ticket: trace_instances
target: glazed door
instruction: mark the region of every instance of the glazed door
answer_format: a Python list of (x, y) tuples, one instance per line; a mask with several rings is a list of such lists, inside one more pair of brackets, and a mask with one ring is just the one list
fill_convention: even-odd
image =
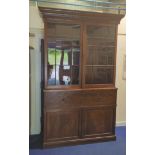
[(85, 47), (86, 51), (85, 58), (85, 64), (84, 68), (85, 72), (85, 86), (88, 87), (102, 87), (108, 85), (113, 85), (115, 80), (114, 76), (115, 72), (115, 56), (116, 40), (115, 36), (116, 32), (116, 26), (114, 25), (86, 25), (85, 30), (86, 36), (85, 40), (86, 44)]
[(45, 44), (47, 48), (46, 49), (47, 54), (46, 57), (46, 67), (47, 67), (46, 71), (46, 75), (47, 83), (46, 82), (47, 87), (52, 88), (65, 88), (80, 87), (81, 82), (80, 77), (81, 63), (81, 51), (80, 46), (81, 42), (80, 38), (81, 28), (80, 24), (69, 24), (63, 23), (65, 24), (55, 23), (46, 23), (48, 24), (46, 33), (47, 39)]

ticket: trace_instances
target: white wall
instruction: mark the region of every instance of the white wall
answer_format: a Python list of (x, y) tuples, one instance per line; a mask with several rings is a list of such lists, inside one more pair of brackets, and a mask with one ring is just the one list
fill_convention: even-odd
[(126, 53), (126, 35), (125, 26), (126, 21), (125, 18), (123, 18), (118, 28), (118, 38), (117, 43), (118, 41), (117, 48), (117, 60), (116, 77), (116, 87), (118, 88), (117, 97), (117, 108), (116, 119), (117, 125), (124, 125), (126, 122), (126, 80), (123, 79), (123, 62), (124, 56)]
[(29, 8), (29, 28), (30, 26), (29, 32), (32, 34), (34, 34), (34, 36), (30, 37), (29, 43), (33, 48), (34, 46), (34, 50), (30, 50), (31, 54), (31, 76), (31, 129), (30, 134), (39, 134), (41, 129), (40, 127), (41, 107), (41, 92), (40, 88), (41, 74), (41, 55), (40, 48), (41, 42), (39, 41), (43, 38), (43, 34), (44, 24), (40, 15), (39, 16), (39, 11), (35, 4), (36, 3), (31, 3), (30, 7)]
[[(29, 11), (30, 11), (29, 16), (30, 14), (29, 21), (30, 33), (32, 33), (36, 36), (30, 38), (30, 45), (34, 47), (34, 50), (31, 50), (31, 59), (32, 69), (31, 67), (32, 73), (32, 81), (31, 79), (32, 87), (32, 91), (31, 110), (31, 134), (39, 134), (40, 132), (40, 123), (41, 109), (40, 90), (40, 64), (41, 66), (40, 57), (40, 41), (42, 37), (43, 39), (43, 30), (44, 26), (43, 21), (39, 13), (39, 11), (35, 4), (36, 3), (31, 3)], [(118, 87), (117, 106), (117, 116), (116, 118), (117, 124), (124, 124), (126, 119), (125, 115), (126, 115), (125, 109), (126, 97), (125, 95), (126, 91), (126, 87), (125, 83), (126, 81), (122, 79), (123, 63), (123, 56), (125, 53), (125, 20), (124, 18), (119, 26), (119, 31), (117, 32), (121, 35), (118, 35), (118, 42), (117, 61), (117, 65), (116, 84), (117, 89)]]
[(30, 28), (39, 29), (43, 29), (44, 27), (44, 25), (41, 15), (35, 2), (30, 2), (29, 11), (29, 26)]
[(30, 50), (31, 57), (30, 62), (31, 60), (31, 130), (31, 134), (39, 134), (40, 132), (40, 126), (41, 108), (41, 91), (40, 87), (41, 75), (41, 56), (40, 47), (41, 43), (40, 41), (43, 37), (43, 30), (39, 29), (32, 29), (31, 27), (30, 32), (34, 34), (34, 37), (31, 37), (30, 40), (30, 45), (35, 48), (32, 50)]

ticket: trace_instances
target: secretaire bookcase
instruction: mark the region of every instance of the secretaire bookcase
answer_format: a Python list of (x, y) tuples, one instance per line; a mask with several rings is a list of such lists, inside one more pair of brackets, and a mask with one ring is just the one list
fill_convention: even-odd
[(101, 141), (114, 140), (116, 139), (115, 132), (116, 105), (117, 89), (115, 86), (116, 62), (117, 36), (117, 27), (123, 15), (95, 13), (80, 11), (75, 11), (59, 9), (46, 8), (40, 7), (39, 9), (42, 14), (44, 22), (44, 48), (43, 83), (43, 147), (52, 147), (64, 145), (69, 145)]

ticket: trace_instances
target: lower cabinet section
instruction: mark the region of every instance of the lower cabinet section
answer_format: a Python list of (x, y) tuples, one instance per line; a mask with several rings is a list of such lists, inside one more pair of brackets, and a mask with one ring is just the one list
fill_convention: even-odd
[[(115, 140), (115, 127), (116, 105), (116, 90), (111, 90), (113, 91), (107, 90), (95, 90), (95, 95), (92, 95), (92, 91), (88, 91), (84, 92), (85, 97), (81, 95), (75, 100), (75, 96), (83, 92), (57, 92), (55, 91), (53, 96), (52, 92), (45, 95), (44, 102), (44, 126), (43, 131), (44, 129), (43, 147), (53, 147), (57, 146), (70, 145), (86, 143), (100, 141)], [(84, 103), (84, 99), (89, 102)], [(56, 103), (58, 97), (59, 102)], [(64, 95), (67, 98), (63, 98)], [(88, 101), (88, 97), (90, 98)], [(49, 97), (52, 96), (52, 98)]]
[(82, 142), (96, 141), (101, 140), (110, 140), (115, 139), (115, 133), (114, 129), (115, 125), (115, 107), (104, 107), (98, 106), (100, 107), (93, 107), (77, 109), (67, 110), (58, 110), (46, 112), (46, 117), (45, 115), (46, 123), (45, 121), (44, 142), (44, 147), (52, 146), (56, 146), (68, 144), (78, 144)]

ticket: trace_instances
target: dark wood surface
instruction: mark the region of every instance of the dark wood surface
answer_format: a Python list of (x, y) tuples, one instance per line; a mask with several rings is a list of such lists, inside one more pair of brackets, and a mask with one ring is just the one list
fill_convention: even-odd
[(99, 22), (100, 23), (110, 24), (112, 23), (119, 24), (120, 20), (124, 17), (124, 15), (118, 14), (110, 14), (102, 13), (82, 11), (69, 10), (63, 9), (58, 9), (42, 7), (39, 7), (39, 9), (42, 14), (44, 19), (48, 20), (50, 22), (56, 21), (57, 22), (72, 21), (70, 22), (74, 21), (72, 20), (80, 22), (82, 21), (88, 23), (92, 23), (92, 19), (94, 21), (94, 25), (95, 24)]
[[(43, 109), (42, 107), (44, 117), (43, 122), (43, 147), (53, 147), (58, 146), (79, 144), (99, 141), (116, 140), (115, 131), (116, 109), (117, 88), (116, 90), (115, 86), (116, 62), (117, 38), (117, 27), (123, 15), (110, 14), (96, 13), (80, 11), (75, 11), (60, 9), (54, 9), (50, 8), (40, 7), (39, 9), (43, 16), (44, 24), (45, 28), (44, 49), (44, 88), (42, 88), (43, 92)], [(48, 29), (49, 26), (56, 23), (69, 24), (76, 24), (80, 25), (80, 65), (79, 63), (80, 71), (80, 80), (79, 85), (53, 85), (55, 86), (48, 85), (47, 75), (48, 65), (48, 37), (54, 37), (54, 34), (49, 34)], [(113, 70), (113, 78), (110, 83), (106, 82), (100, 78), (102, 82), (97, 81), (90, 83), (86, 83), (86, 65), (93, 65), (95, 64), (87, 64), (89, 55), (88, 50), (88, 26), (92, 26), (105, 27), (115, 27), (114, 32), (110, 33), (113, 38), (110, 44), (110, 47), (113, 43), (113, 54), (112, 59), (114, 60), (112, 64)], [(95, 58), (96, 63), (95, 65), (104, 65), (97, 62), (101, 58)], [(97, 45), (101, 44), (95, 39), (91, 42)], [(108, 33), (104, 31), (104, 35), (107, 37)], [(99, 80), (98, 75), (94, 75), (95, 78)], [(104, 45), (109, 46), (105, 41)], [(104, 42), (104, 38), (102, 42), (102, 46)], [(98, 50), (96, 47), (96, 51)]]
[(64, 90), (45, 90), (44, 93), (44, 147), (51, 146), (56, 146), (68, 144), (85, 142), (92, 141), (100, 139), (104, 140), (108, 140), (108, 137), (113, 140), (115, 137), (115, 130), (114, 132), (115, 122), (116, 100), (117, 91), (116, 87), (111, 89), (92, 89)]
[(56, 141), (45, 142), (44, 140), (43, 147), (44, 148), (49, 148), (54, 147), (67, 146), (74, 145), (85, 144), (98, 142), (102, 142), (116, 140), (116, 136), (114, 135), (105, 135), (107, 136), (102, 136), (87, 138), (72, 139), (68, 140)]
[[(95, 13), (79, 11), (75, 11), (60, 9), (54, 9), (42, 7), (39, 8), (43, 16), (45, 29), (45, 44), (44, 46), (45, 50), (44, 65), (45, 69), (44, 74), (45, 79), (44, 82), (44, 87), (47, 89), (67, 89), (88, 88), (95, 87), (99, 88), (115, 86), (116, 63), (116, 59), (117, 41), (117, 26), (123, 16), (124, 15), (109, 14), (99, 13)], [(47, 47), (49, 35), (50, 36), (54, 37), (52, 33), (48, 31), (48, 27), (53, 24), (61, 24), (78, 24), (80, 27), (80, 63), (79, 68), (80, 66), (80, 72), (79, 85), (66, 85), (68, 86), (60, 85), (48, 85), (48, 72), (47, 74), (48, 66), (48, 54), (47, 56), (48, 46)], [(86, 73), (86, 69), (88, 53), (88, 37), (89, 33), (87, 33), (88, 28), (89, 26), (94, 27), (102, 27), (106, 29), (109, 27), (110, 30), (113, 26), (116, 29), (114, 37), (112, 34), (113, 42), (114, 42), (113, 55), (114, 62), (112, 71), (112, 79), (107, 81), (106, 79), (102, 80), (97, 73), (98, 72), (90, 73), (95, 77), (97, 81), (95, 81), (91, 83), (86, 83)], [(103, 82), (100, 83), (97, 79), (99, 79)], [(101, 74), (105, 74), (103, 70)], [(78, 20), (73, 17), (78, 17)], [(108, 34), (104, 32), (106, 35)]]
[(91, 89), (65, 90), (54, 90), (48, 91), (47, 89), (44, 93), (44, 110), (48, 110), (47, 111), (54, 109), (52, 108), (58, 108), (65, 109), (66, 107), (73, 108), (78, 107), (76, 108), (82, 107), (86, 107), (104, 105), (116, 105), (116, 95), (117, 89), (113, 88), (115, 89)]
[(45, 72), (44, 67), (44, 39), (41, 39), (41, 50), (40, 48), (41, 54), (41, 84), (40, 82), (41, 88), (41, 134), (43, 139), (43, 128), (44, 128), (43, 123), (44, 117), (43, 119), (44, 113), (44, 109), (43, 111), (44, 107), (44, 96), (43, 98), (44, 94), (43, 90), (44, 88), (44, 70)]
[(113, 122), (114, 116), (115, 106), (104, 106), (100, 107), (94, 107), (86, 108), (82, 110), (82, 128), (83, 126), (82, 130), (83, 134), (82, 132), (83, 137), (93, 137), (100, 136), (109, 135), (113, 134), (114, 120)]
[(79, 111), (74, 109), (71, 109), (67, 108), (70, 110), (55, 110), (46, 112), (46, 116), (45, 117), (47, 122), (46, 125), (46, 135), (44, 140), (51, 141), (67, 140), (70, 139), (78, 138), (79, 124)]

